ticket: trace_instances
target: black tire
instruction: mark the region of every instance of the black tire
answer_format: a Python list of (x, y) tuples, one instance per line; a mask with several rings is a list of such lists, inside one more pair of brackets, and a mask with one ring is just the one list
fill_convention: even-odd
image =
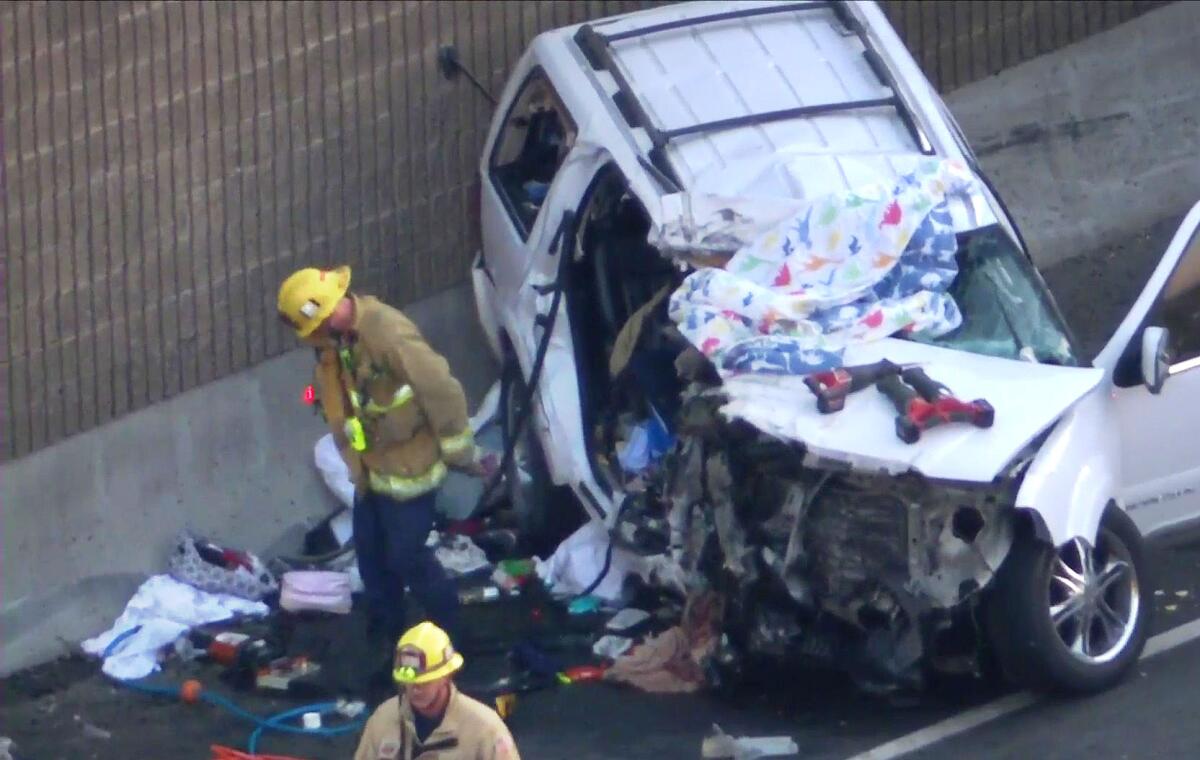
[[(1092, 557), (1102, 570), (1119, 560), (1132, 570), (1132, 582), (1126, 591), (1122, 575), (1098, 597), (1117, 615), (1110, 619), (1089, 605), (1081, 615), (1065, 615), (1058, 626), (1052, 621), (1051, 604), (1060, 605), (1065, 611), (1068, 594), (1060, 559), (1069, 570), (1081, 567), (1080, 552), (1088, 547), (1072, 541), (1057, 549), (1037, 539), (1030, 530), (1018, 530), (1013, 546), (996, 579), (988, 601), (987, 624), (991, 647), (1006, 677), (1016, 685), (1038, 690), (1080, 695), (1104, 691), (1121, 681), (1136, 664), (1148, 637), (1153, 599), (1140, 533), (1125, 512), (1111, 505), (1102, 519)], [(1106, 625), (1106, 620), (1128, 620), (1118, 635)], [(1073, 599), (1088, 599), (1088, 595), (1074, 594)], [(1081, 648), (1073, 652), (1068, 640)]]
[[(516, 520), (522, 549), (527, 554), (548, 556), (562, 539), (578, 525), (579, 508), (570, 490), (554, 486), (551, 480), (541, 444), (530, 416), (522, 425), (515, 450), (503, 475), (511, 507)], [(511, 355), (503, 365), (500, 406), (503, 440), (508, 441), (528, 388), (518, 363)]]

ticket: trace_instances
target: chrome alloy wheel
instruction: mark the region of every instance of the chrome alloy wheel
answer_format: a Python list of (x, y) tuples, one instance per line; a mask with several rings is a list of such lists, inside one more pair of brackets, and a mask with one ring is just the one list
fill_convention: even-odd
[(1090, 664), (1101, 664), (1113, 660), (1125, 649), (1135, 631), (1141, 601), (1138, 577), (1128, 548), (1113, 532), (1101, 528), (1095, 549), (1084, 539), (1076, 538), (1069, 541), (1058, 550), (1051, 567), (1048, 592), (1049, 614), (1056, 633), (1075, 657)]

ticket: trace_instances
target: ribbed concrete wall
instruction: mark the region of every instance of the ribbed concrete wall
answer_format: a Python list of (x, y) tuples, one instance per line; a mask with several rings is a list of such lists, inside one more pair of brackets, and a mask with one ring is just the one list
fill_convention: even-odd
[[(439, 44), (457, 42), (466, 63), (496, 92), (530, 37), (544, 29), (657, 4), (651, 1), (298, 2), (0, 2), (0, 103), (3, 107), (4, 271), (6, 305), (0, 317), (0, 461), (24, 454), (277, 355), (291, 346), (273, 313), (273, 289), (289, 269), (305, 264), (351, 263), (360, 282), (394, 303), (409, 303), (460, 281), (477, 243), (475, 166), (490, 110), (464, 79), (446, 83), (435, 66)], [(935, 84), (947, 91), (1118, 23), (1161, 3), (1108, 0), (1001, 2), (884, 2), (884, 8)]]

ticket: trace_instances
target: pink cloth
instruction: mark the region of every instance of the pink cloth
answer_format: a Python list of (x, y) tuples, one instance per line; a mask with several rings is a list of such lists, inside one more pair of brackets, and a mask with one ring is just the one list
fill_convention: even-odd
[(350, 577), (346, 573), (322, 571), (293, 571), (283, 575), (280, 605), (283, 609), (290, 611), (312, 610), (329, 612), (337, 614), (347, 614), (352, 606)]
[(646, 641), (615, 661), (605, 675), (606, 680), (626, 683), (648, 692), (657, 693), (686, 693), (698, 691), (704, 684), (703, 662), (714, 652), (720, 634), (719, 627), (724, 605), (719, 595), (709, 592), (689, 600), (680, 625)]

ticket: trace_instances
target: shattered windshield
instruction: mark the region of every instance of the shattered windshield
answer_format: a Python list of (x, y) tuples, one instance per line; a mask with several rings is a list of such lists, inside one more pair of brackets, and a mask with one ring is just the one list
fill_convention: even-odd
[(1058, 365), (1075, 366), (1079, 364), (1064, 326), (1039, 275), (1004, 231), (997, 224), (958, 235), (959, 246), (956, 255), (959, 273), (949, 289), (963, 316), (962, 326), (938, 337), (920, 334), (909, 335), (910, 340), (978, 354)]

